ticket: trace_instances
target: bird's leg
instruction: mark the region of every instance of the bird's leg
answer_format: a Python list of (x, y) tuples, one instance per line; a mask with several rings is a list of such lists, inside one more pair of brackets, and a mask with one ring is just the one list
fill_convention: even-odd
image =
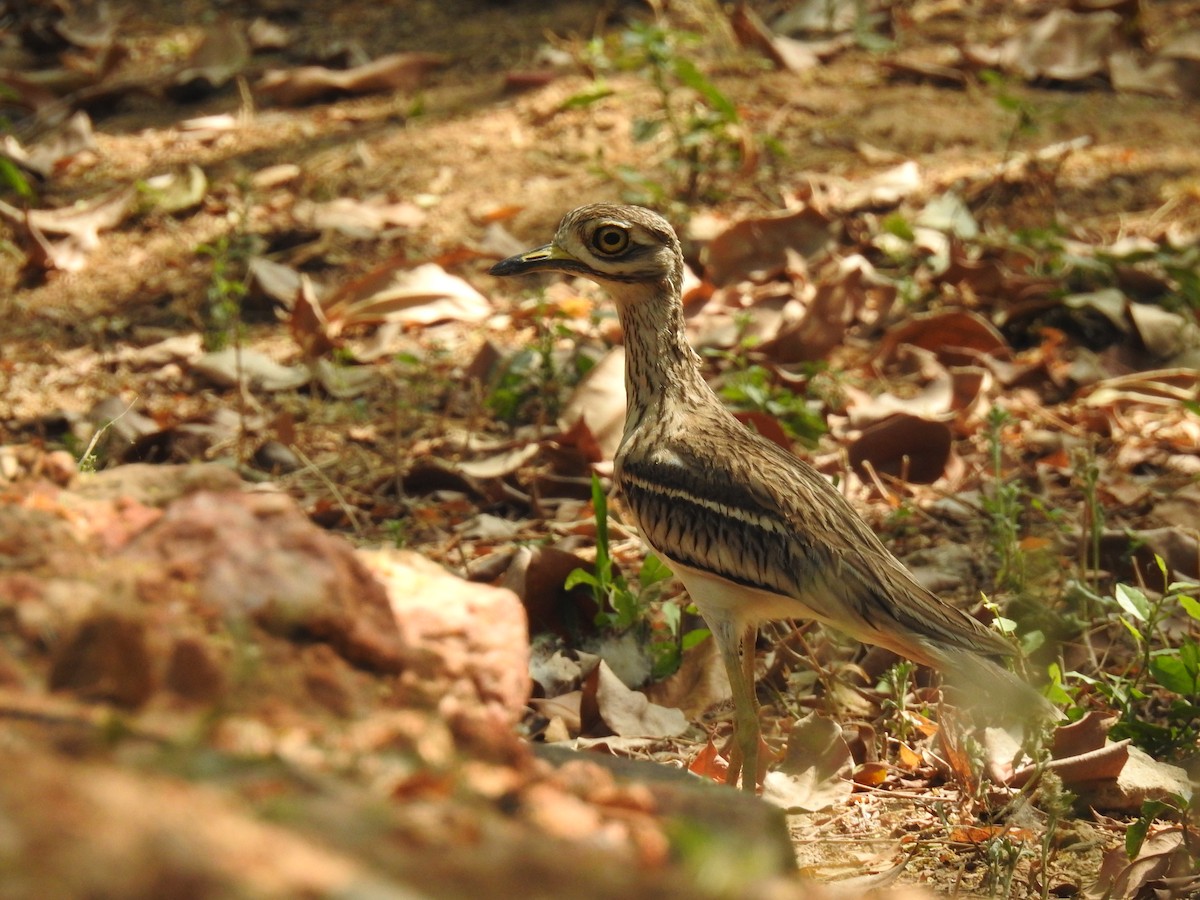
[(757, 629), (754, 625), (741, 629), (732, 621), (713, 622), (712, 628), (729, 678), (734, 706), (734, 742), (726, 781), (735, 785), (740, 772), (743, 790), (753, 792), (757, 791), (760, 733), (754, 683), (754, 652)]

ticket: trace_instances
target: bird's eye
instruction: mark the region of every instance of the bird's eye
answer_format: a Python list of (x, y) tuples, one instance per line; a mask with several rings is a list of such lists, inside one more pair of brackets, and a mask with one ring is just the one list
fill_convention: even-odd
[(607, 225), (597, 229), (592, 236), (591, 241), (593, 248), (600, 253), (607, 255), (619, 254), (626, 249), (629, 243), (629, 233), (627, 229), (614, 225)]

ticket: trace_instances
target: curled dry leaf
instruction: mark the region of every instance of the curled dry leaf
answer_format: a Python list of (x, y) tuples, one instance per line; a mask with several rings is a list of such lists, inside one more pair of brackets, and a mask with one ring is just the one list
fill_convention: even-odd
[(441, 54), (412, 52), (392, 54), (347, 70), (335, 70), (320, 66), (310, 66), (284, 71), (271, 71), (264, 74), (255, 87), (256, 92), (269, 101), (282, 105), (297, 105), (335, 96), (373, 93), (388, 91), (412, 90), (420, 86), (429, 72), (446, 64), (449, 58)]
[(687, 720), (682, 711), (652, 704), (643, 692), (629, 689), (604, 661), (600, 661), (584, 681), (582, 718), (586, 727), (593, 719), (587, 710), (592, 709), (597, 720), (613, 734), (623, 738), (668, 738), (680, 735), (689, 728)]
[(782, 212), (741, 220), (713, 238), (704, 251), (705, 279), (719, 287), (741, 280), (766, 281), (784, 271), (787, 265), (787, 252), (792, 251), (810, 257), (827, 246), (832, 238), (833, 227), (830, 218), (812, 206), (806, 206), (799, 210)]
[(579, 382), (564, 408), (560, 418), (565, 427), (570, 428), (582, 421), (589, 429), (605, 459), (613, 460), (623, 432), (626, 404), (624, 378), (624, 347), (616, 347), (604, 356)]
[(184, 171), (154, 176), (142, 183), (139, 209), (143, 212), (157, 211), (170, 214), (182, 212), (198, 207), (205, 198), (208, 187), (208, 182), (202, 168), (190, 163)]
[(391, 322), (414, 325), (426, 325), (448, 320), (471, 322), (483, 321), (493, 310), (487, 299), (464, 280), (448, 273), (436, 263), (426, 263), (411, 269), (399, 269), (394, 261), (338, 289), (322, 305), (328, 321), (345, 326)]
[(322, 203), (300, 202), (295, 207), (296, 218), (302, 223), (321, 230), (336, 230), (353, 237), (370, 238), (390, 227), (414, 228), (425, 222), (426, 212), (411, 202), (392, 202), (377, 196), (362, 201), (352, 198), (340, 198)]
[(96, 147), (90, 116), (79, 110), (63, 123), (53, 128), (39, 140), (27, 148), (23, 147), (12, 134), (6, 134), (3, 138), (3, 153), (23, 168), (42, 178), (49, 178), (56, 169), (61, 168), (84, 151), (95, 151)]
[(890, 329), (881, 342), (877, 357), (879, 364), (885, 364), (893, 359), (901, 345), (909, 345), (936, 353), (945, 365), (963, 365), (976, 362), (980, 354), (1010, 360), (1013, 354), (1007, 342), (997, 329), (981, 316), (971, 311), (954, 310), (950, 311), (913, 315), (897, 327)]
[(787, 36), (775, 34), (755, 13), (744, 4), (738, 4), (730, 15), (730, 24), (743, 47), (757, 51), (768, 59), (778, 68), (793, 72), (801, 72), (818, 66), (822, 60), (810, 45)]
[(1087, 886), (1082, 895), (1087, 900), (1138, 900), (1151, 897), (1172, 900), (1194, 897), (1200, 888), (1200, 877), (1194, 870), (1194, 861), (1184, 838), (1183, 829), (1177, 825), (1170, 825), (1156, 831), (1145, 840), (1135, 859), (1130, 860), (1123, 846), (1107, 852), (1095, 882)]
[(1077, 13), (1065, 7), (1052, 11), (1022, 32), (1009, 39), (1000, 49), (997, 63), (1005, 69), (1016, 72), (1027, 79), (1047, 78), (1059, 81), (1078, 81), (1106, 72), (1108, 56), (1118, 42), (1121, 17), (1112, 12)]
[(732, 696), (727, 671), (722, 663), (715, 641), (709, 636), (684, 652), (679, 669), (667, 678), (643, 688), (650, 700), (661, 705), (680, 709), (689, 720), (698, 720), (714, 705), (727, 701)]
[(932, 484), (947, 473), (952, 454), (952, 435), (947, 425), (910, 415), (899, 414), (871, 426), (849, 447), (849, 462), (862, 479), (869, 480), (868, 465), (877, 473), (884, 474), (915, 484)]
[(231, 19), (222, 17), (209, 28), (191, 56), (170, 78), (166, 93), (178, 100), (192, 100), (200, 98), (225, 85), (244, 69), (250, 60), (250, 49), (242, 24)]
[(889, 306), (896, 295), (896, 287), (877, 281), (873, 266), (860, 254), (853, 254), (835, 261), (821, 271), (811, 297), (799, 319), (781, 326), (778, 332), (759, 346), (758, 350), (774, 362), (785, 365), (824, 358), (830, 350), (841, 344), (848, 328), (873, 298), (879, 306)]
[(248, 349), (231, 348), (206, 354), (191, 363), (192, 371), (222, 387), (230, 388), (243, 384), (250, 388), (271, 392), (295, 389), (309, 383), (312, 374), (304, 366), (285, 366), (275, 362), (260, 352)]
[(814, 812), (845, 801), (853, 791), (853, 758), (837, 722), (814, 712), (796, 722), (790, 729), (785, 757), (777, 770), (769, 772), (763, 782), (763, 799), (785, 809)]

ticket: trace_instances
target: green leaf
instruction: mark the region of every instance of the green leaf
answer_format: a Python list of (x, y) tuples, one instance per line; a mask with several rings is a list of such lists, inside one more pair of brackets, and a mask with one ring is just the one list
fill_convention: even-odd
[(597, 84), (585, 90), (570, 97), (559, 105), (559, 111), (586, 107), (614, 94), (614, 90), (604, 85)]
[(681, 645), (683, 650), (687, 650), (697, 645), (710, 636), (711, 632), (706, 628), (696, 628), (684, 634), (681, 640)]
[(1128, 826), (1125, 837), (1125, 847), (1128, 858), (1132, 860), (1136, 858), (1140, 852), (1149, 828), (1159, 813), (1168, 808), (1168, 804), (1160, 800), (1147, 800), (1143, 802), (1140, 817)]
[(648, 588), (672, 577), (673, 573), (668, 566), (654, 554), (648, 554), (645, 558), (639, 573), (639, 582), (642, 588)]
[(1122, 616), (1118, 619), (1127, 629), (1135, 639), (1135, 641), (1140, 643), (1144, 641), (1144, 637), (1137, 627), (1132, 624), (1128, 619)]
[(594, 588), (599, 585), (598, 579), (591, 573), (581, 568), (578, 568), (571, 571), (568, 575), (564, 583), (564, 590), (570, 590), (581, 584), (585, 584)]
[(691, 88), (703, 97), (709, 106), (727, 123), (736, 123), (739, 118), (735, 105), (686, 57), (679, 56), (674, 59), (674, 71), (677, 78), (686, 86)]
[(1149, 668), (1151, 673), (1159, 685), (1177, 694), (1188, 696), (1196, 694), (1200, 688), (1200, 673), (1193, 667), (1189, 672), (1189, 667), (1181, 655), (1165, 655), (1153, 657), (1150, 661)]
[(635, 119), (632, 124), (631, 134), (635, 142), (643, 143), (652, 139), (660, 132), (664, 122), (660, 119)]
[(1115, 591), (1115, 599), (1124, 611), (1139, 622), (1144, 622), (1148, 620), (1150, 615), (1150, 602), (1138, 588), (1123, 584), (1117, 584)]
[(1190, 595), (1182, 594), (1178, 597), (1180, 605), (1189, 616), (1196, 620), (1200, 620), (1200, 601), (1198, 601)]

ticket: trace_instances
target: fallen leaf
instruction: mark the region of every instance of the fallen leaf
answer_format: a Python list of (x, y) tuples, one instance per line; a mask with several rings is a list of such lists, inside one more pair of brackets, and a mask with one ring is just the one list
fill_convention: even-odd
[(615, 347), (590, 369), (576, 386), (563, 409), (559, 420), (567, 429), (581, 422), (585, 423), (598, 445), (605, 459), (610, 460), (614, 458), (623, 434), (626, 405), (624, 375), (625, 352), (623, 347)]
[(167, 88), (168, 95), (177, 100), (189, 101), (201, 98), (224, 86), (245, 68), (250, 59), (250, 49), (241, 23), (229, 18), (221, 17), (207, 29), (202, 39), (187, 61), (171, 76)]
[(615, 735), (626, 738), (642, 737), (659, 738), (676, 737), (688, 729), (688, 721), (681, 711), (651, 703), (643, 692), (630, 690), (602, 659), (585, 681), (584, 698), (586, 704), (589, 694), (593, 694), (597, 714), (602, 722)]
[(806, 206), (797, 211), (786, 211), (741, 220), (714, 237), (703, 252), (706, 280), (719, 287), (740, 280), (765, 281), (785, 270), (788, 250), (806, 256), (814, 254), (826, 246), (832, 238), (832, 222), (826, 215), (811, 206)]
[(308, 66), (285, 71), (277, 70), (265, 73), (255, 86), (255, 90), (267, 100), (282, 105), (297, 105), (340, 95), (350, 95), (392, 91), (413, 90), (422, 84), (427, 73), (446, 64), (449, 58), (442, 54), (411, 52), (386, 55), (368, 63), (345, 70), (335, 70), (320, 66)]
[(867, 427), (848, 449), (849, 462), (863, 480), (871, 479), (866, 467), (868, 463), (875, 472), (892, 476), (914, 484), (932, 484), (947, 473), (952, 453), (952, 435), (949, 428), (943, 423), (905, 414), (898, 414)]
[(837, 722), (814, 712), (794, 723), (790, 731), (785, 756), (779, 767), (768, 773), (763, 781), (762, 798), (785, 809), (814, 812), (845, 801), (853, 791), (853, 783), (850, 777), (853, 765), (853, 759)]
[(222, 387), (232, 388), (243, 384), (250, 388), (271, 392), (293, 390), (310, 382), (312, 377), (308, 369), (302, 366), (283, 366), (260, 352), (244, 348), (231, 348), (206, 354), (190, 363), (192, 371)]

